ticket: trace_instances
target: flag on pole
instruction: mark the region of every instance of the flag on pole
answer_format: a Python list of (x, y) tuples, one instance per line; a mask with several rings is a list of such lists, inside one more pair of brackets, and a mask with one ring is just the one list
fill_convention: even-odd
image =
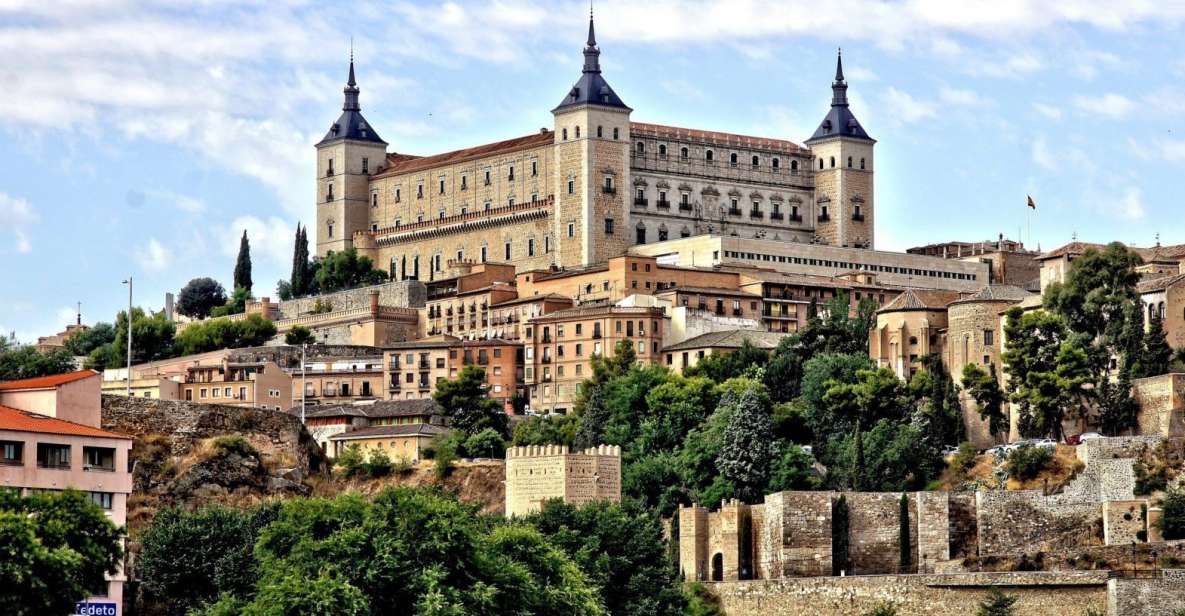
[(1034, 201), (1031, 196), (1027, 196), (1027, 206), (1031, 209), (1035, 210), (1036, 209), (1036, 205)]

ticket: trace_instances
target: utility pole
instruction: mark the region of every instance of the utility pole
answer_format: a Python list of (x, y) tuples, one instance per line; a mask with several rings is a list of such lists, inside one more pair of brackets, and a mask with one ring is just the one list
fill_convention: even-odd
[(307, 385), (306, 376), (306, 359), (307, 343), (302, 343), (301, 368), (301, 420), (302, 424), (305, 424), (306, 398), (306, 389)]
[(123, 283), (128, 285), (128, 304), (127, 319), (128, 323), (127, 336), (127, 354), (126, 395), (129, 399), (132, 395), (131, 390), (131, 384), (132, 374), (131, 370), (132, 362), (132, 334), (133, 312), (132, 301), (133, 303), (133, 279), (130, 275)]

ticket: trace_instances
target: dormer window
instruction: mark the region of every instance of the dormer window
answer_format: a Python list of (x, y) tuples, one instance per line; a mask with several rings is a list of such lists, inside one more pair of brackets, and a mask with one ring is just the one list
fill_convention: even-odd
[(334, 137), (338, 135), (340, 130), (340, 125), (337, 123), (332, 124), (331, 133)]
[(830, 120), (825, 120), (822, 124), (822, 128), (825, 133), (830, 133), (832, 128), (832, 124)]

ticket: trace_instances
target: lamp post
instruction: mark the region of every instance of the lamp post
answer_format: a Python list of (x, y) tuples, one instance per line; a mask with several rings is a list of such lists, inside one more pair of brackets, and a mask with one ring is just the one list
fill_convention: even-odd
[(301, 368), (301, 423), (305, 425), (306, 397), (306, 390), (307, 386), (306, 375), (306, 359), (307, 343), (302, 343)]
[(133, 278), (130, 276), (122, 283), (128, 285), (127, 338), (127, 354), (126, 395), (129, 399), (132, 395), (131, 390), (131, 379), (132, 375), (131, 371), (132, 361), (132, 333), (133, 311), (132, 303), (133, 301)]

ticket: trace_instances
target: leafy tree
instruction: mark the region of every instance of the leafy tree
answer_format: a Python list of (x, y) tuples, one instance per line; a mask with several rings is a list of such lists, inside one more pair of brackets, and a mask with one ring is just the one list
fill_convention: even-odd
[(976, 612), (976, 616), (1012, 616), (1015, 612), (1014, 605), (1018, 598), (1014, 595), (1006, 594), (996, 587), (992, 587), (984, 598), (979, 604)]
[(276, 282), (276, 294), (280, 300), (285, 301), (293, 299), (292, 287), (290, 282), (287, 280), (281, 279)]
[(476, 365), (467, 365), (456, 378), (438, 383), (433, 397), (450, 420), (450, 426), (468, 436), (490, 428), (502, 439), (508, 437), (508, 419), (498, 402), (489, 397), (486, 392), (484, 368)]
[(1074, 261), (1068, 272), (1064, 283), (1055, 283), (1045, 290), (1043, 303), (1047, 308), (1063, 317), (1071, 331), (1086, 333), (1093, 338), (1106, 338), (1109, 344), (1117, 344), (1131, 302), (1139, 301), (1136, 286), (1140, 278), (1135, 268), (1143, 262), (1137, 254), (1116, 241), (1102, 250), (1088, 249)]
[(172, 612), (181, 613), (205, 603), (216, 601), (223, 594), (240, 599), (251, 599), (258, 574), (258, 568), (253, 553), (253, 547), (261, 529), (276, 518), (276, 505), (268, 504), (246, 509), (238, 509), (217, 505), (206, 506), (193, 511), (171, 508), (160, 511), (142, 537), (137, 569), (147, 595), (153, 599), (163, 602)]
[(362, 474), (365, 462), (365, 458), (360, 446), (356, 444), (351, 444), (341, 451), (334, 460), (334, 465), (339, 468), (342, 474), (346, 477), (352, 477)]
[(579, 508), (554, 499), (544, 504), (543, 510), (526, 520), (572, 558), (590, 576), (590, 582), (603, 589), (606, 612), (618, 616), (647, 616), (653, 614), (678, 614), (686, 604), (681, 594), (674, 574), (675, 568), (668, 555), (660, 519), (655, 512), (628, 501), (620, 504), (596, 502)]
[(233, 285), (236, 289), (243, 288), (249, 293), (253, 287), (252, 274), (252, 265), (250, 253), (250, 247), (246, 230), (244, 230), (241, 239), (233, 275)]
[(1172, 540), (1185, 538), (1185, 492), (1178, 489), (1167, 492), (1162, 501), (1162, 515), (1159, 526), (1165, 540)]
[(71, 356), (88, 356), (97, 348), (114, 341), (116, 334), (114, 325), (104, 322), (100, 322), (91, 327), (73, 334), (65, 340), (65, 347)]
[(848, 487), (863, 491), (910, 491), (923, 489), (929, 481), (940, 474), (945, 465), (941, 455), (926, 447), (917, 446), (922, 439), (918, 427), (906, 422), (882, 419), (868, 430), (854, 433), (834, 444), (836, 460), (830, 468), (829, 481), (837, 487)]
[(331, 253), (320, 261), (315, 276), (316, 284), (321, 293), (326, 293), (368, 285), (380, 284), (388, 279), (386, 273), (375, 268), (369, 257), (359, 256), (353, 247), (344, 251)]
[(0, 490), (0, 541), (4, 554), (0, 561), (0, 601), (10, 613), (20, 616), (72, 613), (75, 602), (106, 588), (105, 574), (114, 574), (122, 559), (122, 530), (115, 527), (98, 506), (82, 493), (74, 490), (21, 497), (10, 491)]
[(506, 443), (501, 434), (493, 428), (486, 428), (471, 435), (465, 440), (464, 449), (468, 457), (495, 458), (504, 457)]
[(963, 367), (962, 377), (963, 387), (976, 403), (979, 414), (982, 419), (988, 422), (990, 432), (994, 435), (1006, 434), (1009, 428), (1007, 415), (1004, 410), (1005, 396), (997, 377), (994, 363), (990, 367), (990, 372), (975, 364), (968, 364)]
[(62, 349), (45, 352), (38, 351), (33, 345), (0, 348), (0, 381), (23, 379), (69, 372), (75, 369), (73, 358), (68, 351)]
[(1050, 464), (1053, 455), (1049, 449), (1026, 444), (1014, 449), (1007, 458), (1006, 467), (1010, 475), (1020, 480), (1029, 480), (1034, 478)]
[(769, 480), (770, 467), (779, 455), (778, 444), (774, 437), (768, 399), (758, 394), (756, 383), (738, 394), (726, 392), (721, 399), (720, 406), (733, 406), (733, 411), (723, 435), (723, 447), (717, 458), (717, 466), (722, 476), (734, 484), (738, 498), (750, 503), (756, 502), (763, 496), (763, 491)]
[(1131, 380), (1126, 371), (1120, 371), (1116, 381), (1106, 378), (1102, 378), (1095, 396), (1099, 406), (1098, 421), (1103, 432), (1109, 435), (1117, 435), (1130, 428), (1136, 427), (1138, 421), (1139, 405), (1131, 395), (1132, 385)]
[(694, 366), (684, 372), (685, 376), (698, 376), (705, 377), (715, 382), (722, 382), (732, 378), (743, 376), (750, 367), (765, 365), (769, 358), (769, 353), (752, 345), (746, 337), (736, 351), (729, 353), (713, 354), (701, 360)]
[(576, 415), (572, 414), (541, 416), (529, 417), (523, 421), (518, 422), (514, 427), (512, 441), (513, 446), (536, 445), (545, 445), (549, 444), (574, 446), (576, 431), (580, 423)]
[(810, 490), (818, 487), (818, 482), (815, 477), (813, 469), (813, 458), (804, 452), (801, 447), (793, 445), (783, 446), (780, 456), (775, 461), (771, 469), (769, 482), (765, 492), (770, 493), (789, 490)]
[[(173, 341), (176, 330), (174, 323), (168, 320), (162, 311), (149, 316), (141, 308), (134, 308), (132, 312), (132, 362), (137, 363), (165, 359), (173, 356)], [(127, 344), (128, 318), (126, 310), (117, 314), (115, 326), (117, 336), (111, 345), (110, 358), (114, 360), (114, 366), (123, 366), (127, 360)]]
[(1173, 352), (1167, 341), (1162, 319), (1158, 313), (1151, 318), (1148, 330), (1144, 337), (1144, 346), (1142, 357), (1143, 372), (1140, 376), (1158, 376), (1168, 372), (1173, 358)]
[(275, 324), (258, 314), (250, 314), (245, 319), (235, 320), (221, 318), (191, 323), (177, 335), (174, 344), (177, 355), (187, 355), (222, 349), (262, 346), (276, 335)]
[(1002, 358), (1009, 374), (1008, 389), (1010, 400), (1018, 406), (1020, 417), (1018, 425), (1022, 434), (1029, 436), (1049, 435), (1060, 441), (1062, 433), (1062, 422), (1071, 411), (1079, 408), (1075, 395), (1081, 392), (1090, 375), (1089, 360), (1084, 348), (1072, 338), (1063, 318), (1051, 312), (1039, 311), (1025, 313), (1015, 306), (1007, 312), (1005, 330), (1007, 342)]
[(289, 345), (297, 346), (309, 344), (314, 344), (316, 340), (315, 336), (310, 329), (301, 325), (294, 325), (285, 335), (285, 343)]
[(606, 404), (604, 387), (586, 382), (581, 388), (581, 392), (577, 402), (574, 416), (578, 418), (578, 424), (573, 439), (573, 446), (582, 449), (603, 443), (605, 429), (610, 419), (610, 412)]
[(245, 312), (247, 302), (253, 299), (249, 289), (242, 287), (235, 287), (231, 297), (227, 301), (224, 305), (214, 308), (210, 313), (210, 317), (222, 317)]
[(249, 604), (233, 596), (225, 595), (216, 603), (190, 614), (197, 616), (330, 616), (368, 616), (372, 613), (370, 603), (364, 593), (352, 584), (326, 572), (322, 572), (313, 578), (295, 574), (277, 576), (276, 580), (262, 588), (257, 599)]
[(223, 305), (227, 302), (227, 297), (223, 286), (212, 278), (205, 277), (191, 279), (180, 291), (177, 299), (176, 310), (181, 314), (195, 318), (206, 318), (214, 308)]

